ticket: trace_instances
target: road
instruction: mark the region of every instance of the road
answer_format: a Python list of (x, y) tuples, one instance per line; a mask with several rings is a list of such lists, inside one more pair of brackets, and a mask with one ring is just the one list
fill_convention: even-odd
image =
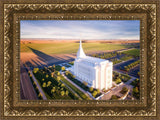
[[(123, 61), (123, 62), (116, 64), (113, 66), (113, 70), (116, 71), (120, 72), (124, 74), (128, 73), (128, 75), (134, 76), (133, 77), (136, 77), (139, 78), (139, 76), (136, 74), (139, 71), (139, 67), (136, 66), (136, 67), (132, 68), (131, 70), (127, 72), (122, 70), (120, 70), (120, 66), (123, 70), (124, 66), (129, 65), (130, 63), (133, 63), (134, 61), (137, 61), (138, 59), (131, 59), (126, 61)], [(138, 65), (139, 66), (139, 65)]]
[(34, 100), (38, 99), (37, 95), (34, 89), (30, 79), (26, 70), (25, 69), (21, 69), (20, 80), (21, 87), (20, 88), (21, 99), (32, 100)]
[(33, 81), (35, 82), (37, 86), (39, 91), (42, 95), (43, 100), (47, 100), (47, 98), (44, 93), (42, 89), (34, 75), (32, 71), (30, 71), (30, 73), (32, 76)]
[(120, 69), (120, 66), (123, 70), (124, 66), (126, 66), (138, 60), (139, 59), (129, 59), (131, 60), (124, 61), (120, 63), (114, 65), (114, 69)]
[(128, 73), (128, 74), (136, 77), (139, 78), (140, 76), (139, 77), (137, 73), (140, 71), (140, 65), (137, 65), (137, 66), (131, 69)]

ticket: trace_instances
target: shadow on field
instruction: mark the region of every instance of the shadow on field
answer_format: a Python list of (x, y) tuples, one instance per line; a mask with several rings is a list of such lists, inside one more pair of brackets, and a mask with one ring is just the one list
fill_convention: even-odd
[(37, 50), (30, 47), (27, 47), (32, 50), (33, 54), (34, 52), (39, 58), (40, 56), (40, 59), (44, 60), (42, 61), (46, 61), (52, 59), (53, 59), (53, 57), (42, 52)]
[(56, 57), (54, 57), (46, 54), (38, 50), (34, 49), (30, 47), (27, 47), (32, 50), (32, 52), (38, 56), (38, 58), (36, 59), (32, 59), (24, 64), (28, 65), (26, 66), (32, 67), (36, 67), (34, 66), (39, 67), (43, 67), (47, 65), (50, 66), (48, 65), (59, 64), (65, 62), (69, 62), (74, 60), (74, 58), (69, 56), (63, 55), (63, 57), (54, 56)]

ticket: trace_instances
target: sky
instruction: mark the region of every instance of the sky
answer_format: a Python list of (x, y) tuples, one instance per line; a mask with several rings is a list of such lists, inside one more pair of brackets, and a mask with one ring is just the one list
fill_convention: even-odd
[(140, 38), (140, 21), (138, 20), (21, 20), (20, 23), (20, 35), (21, 39), (29, 38), (34, 39), (32, 38), (51, 39), (84, 39), (88, 40), (92, 39), (96, 40), (139, 40)]

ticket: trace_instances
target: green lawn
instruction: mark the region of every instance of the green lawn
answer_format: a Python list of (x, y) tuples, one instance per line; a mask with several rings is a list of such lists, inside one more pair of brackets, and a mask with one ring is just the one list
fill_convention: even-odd
[(83, 99), (86, 100), (90, 100), (90, 98), (88, 97), (82, 92), (68, 81), (61, 75), (60, 76), (62, 81), (65, 83), (73, 90)]
[[(33, 50), (37, 50), (42, 52), (46, 54), (57, 54), (76, 53), (79, 47), (79, 43), (43, 43), (45, 44), (32, 43), (28, 44), (30, 43), (26, 44), (21, 44), (21, 52), (33, 52), (31, 51)], [(83, 48), (86, 53), (89, 52), (96, 51), (113, 50), (117, 50), (127, 48), (132, 46), (130, 45), (115, 44), (103, 43), (83, 43)], [(29, 48), (32, 48), (32, 50), (31, 49)]]
[(139, 56), (140, 54), (140, 50), (138, 49), (132, 49), (127, 51), (121, 52), (128, 55), (136, 56)]
[[(51, 75), (47, 73), (44, 69), (40, 70), (36, 70), (38, 71), (36, 72), (33, 71), (33, 73), (37, 80), (40, 86), (44, 92), (48, 100), (49, 99), (58, 99), (69, 100), (74, 99), (74, 100), (78, 99), (75, 95), (74, 97), (74, 93), (71, 92), (73, 91), (71, 91), (65, 86), (62, 87), (61, 84), (62, 86), (62, 82), (58, 81), (57, 81), (55, 76), (53, 77), (51, 77)], [(65, 91), (64, 92), (68, 91), (69, 93), (68, 95), (64, 95), (64, 96), (61, 95), (61, 91)], [(55, 88), (56, 89), (54, 93), (51, 93), (51, 91), (54, 86)], [(48, 86), (46, 86), (50, 80), (51, 84)], [(45, 76), (48, 75), (48, 77)], [(43, 84), (46, 83), (46, 85)], [(43, 79), (45, 80), (42, 80)]]
[(60, 71), (61, 70), (61, 66), (60, 65), (56, 65), (56, 68), (55, 66), (56, 71)]

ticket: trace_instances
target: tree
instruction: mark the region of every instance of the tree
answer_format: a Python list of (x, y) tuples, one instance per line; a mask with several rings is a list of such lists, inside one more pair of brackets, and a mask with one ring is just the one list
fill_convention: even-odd
[(104, 92), (107, 90), (104, 88), (101, 90)]
[(47, 78), (50, 76), (47, 74), (46, 77)]
[(129, 71), (129, 68), (127, 68), (126, 71)]
[(62, 65), (61, 70), (64, 71), (65, 69), (64, 65), (63, 67)]
[(58, 77), (60, 74), (59, 70), (57, 73)]
[(61, 86), (62, 83), (60, 82), (59, 81), (58, 86)]
[(84, 81), (83, 82), (83, 83), (86, 87), (88, 84), (88, 83)]
[(127, 87), (123, 87), (122, 90), (124, 93), (128, 91), (128, 88)]
[(61, 86), (62, 87), (66, 86), (62, 83)]
[(118, 73), (118, 76), (121, 77), (121, 75), (122, 74)]
[(100, 92), (100, 90), (98, 88), (97, 91), (98, 95)]
[(73, 75), (71, 76), (74, 78), (77, 76)]
[(38, 90), (39, 90), (37, 85), (36, 88)]
[(140, 72), (136, 73), (139, 75), (137, 76), (140, 76)]
[(47, 82), (47, 87), (51, 85), (52, 82), (50, 81)]
[(65, 71), (65, 75), (68, 75), (69, 73), (69, 71)]
[(42, 86), (42, 87), (46, 87), (46, 82), (44, 82)]
[(37, 73), (39, 70), (39, 68), (34, 68), (33, 71), (35, 73)]
[(60, 76), (57, 76), (57, 81), (60, 81)]
[(42, 93), (39, 93), (38, 97), (42, 98), (43, 94), (42, 96)]
[(55, 64), (54, 66), (53, 64), (53, 68), (56, 68)]
[(89, 91), (92, 92), (93, 91), (93, 87), (90, 87)]
[(121, 79), (119, 78), (116, 79), (116, 84), (117, 84), (121, 83)]
[(54, 77), (54, 72), (52, 72), (51, 75), (51, 77)]
[(111, 100), (117, 99), (119, 98), (115, 95), (112, 95), (111, 98)]
[(35, 81), (32, 83), (35, 85), (37, 85)]
[(63, 91), (61, 91), (61, 96), (64, 96), (65, 94), (65, 92)]
[(97, 91), (95, 91), (92, 93), (92, 94), (94, 98), (97, 94)]
[(62, 91), (63, 89), (64, 88), (59, 89)]
[(140, 96), (140, 94), (138, 88), (139, 87), (135, 87), (135, 89), (134, 87), (132, 92), (133, 96), (137, 98), (138, 100)]
[(51, 93), (54, 93), (56, 89), (54, 86), (51, 91)]
[(66, 90), (65, 94), (68, 96), (69, 92)]
[(138, 87), (134, 87), (136, 88), (133, 88), (133, 92), (136, 93), (138, 93), (139, 92)]

